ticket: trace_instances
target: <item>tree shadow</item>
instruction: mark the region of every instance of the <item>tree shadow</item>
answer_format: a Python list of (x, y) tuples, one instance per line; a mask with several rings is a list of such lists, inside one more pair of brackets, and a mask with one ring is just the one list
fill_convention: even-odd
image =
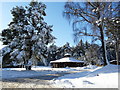
[[(16, 76), (14, 77), (10, 77), (9, 75), (13, 75), (12, 74), (8, 74), (8, 77), (10, 78), (4, 77), (3, 79), (2, 77), (2, 82), (10, 82), (25, 83), (36, 83), (41, 82), (38, 84), (42, 84), (43, 82), (43, 84), (50, 80), (52, 80), (56, 78), (60, 77), (67, 74), (70, 74), (66, 72), (67, 73), (63, 72), (59, 72), (51, 71), (49, 72), (49, 70), (47, 71), (48, 70), (38, 71), (31, 70), (29, 71), (24, 70), (22, 71), (14, 71), (16, 70), (12, 71), (8, 71), (9, 72), (13, 73), (12, 72), (16, 73)], [(42, 75), (41, 73), (45, 71), (46, 72), (47, 72), (49, 73), (46, 73)], [(3, 75), (8, 73), (7, 72), (6, 70), (6, 73), (3, 73)], [(29, 73), (31, 74), (33, 75), (29, 75)], [(24, 74), (24, 75), (21, 74), (25, 73)], [(26, 74), (28, 75), (25, 75)]]
[(89, 81), (86, 80), (82, 82), (85, 84), (95, 84)]
[[(64, 78), (65, 79), (73, 79), (77, 78), (86, 77), (87, 76), (88, 77), (92, 77), (99, 76), (101, 74), (105, 74), (116, 73), (120, 73), (120, 67), (119, 69), (120, 65), (119, 66), (115, 66), (112, 68), (111, 69), (111, 65), (107, 65), (109, 66), (106, 66), (97, 70), (93, 71), (94, 72), (88, 71), (84, 71), (80, 72), (67, 75), (64, 76)], [(58, 77), (59, 80), (63, 79), (61, 76), (59, 79)]]

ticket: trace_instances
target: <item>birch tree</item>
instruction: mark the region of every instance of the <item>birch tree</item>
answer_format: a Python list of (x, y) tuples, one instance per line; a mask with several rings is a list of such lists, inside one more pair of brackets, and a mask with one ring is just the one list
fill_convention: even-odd
[(94, 41), (96, 40), (100, 40), (101, 42), (103, 53), (102, 56), (103, 54), (104, 65), (107, 65), (107, 60), (106, 56), (107, 58), (105, 47), (104, 36), (105, 38), (104, 34), (105, 36), (104, 32), (105, 28), (105, 22), (104, 22), (107, 17), (110, 17), (111, 13), (111, 3), (109, 2), (66, 2), (65, 7), (64, 5), (64, 10), (63, 14), (65, 18), (67, 18), (71, 23), (72, 21), (73, 29), (74, 33), (75, 31), (74, 35), (78, 38), (82, 36), (85, 36), (94, 37)]

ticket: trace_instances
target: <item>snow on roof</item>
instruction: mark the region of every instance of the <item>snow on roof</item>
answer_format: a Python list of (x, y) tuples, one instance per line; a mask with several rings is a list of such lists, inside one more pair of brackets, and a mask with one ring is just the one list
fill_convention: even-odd
[(69, 56), (67, 55), (71, 56), (71, 54), (67, 53), (63, 56)]
[(49, 62), (51, 63), (58, 62), (79, 62), (84, 63), (84, 61), (74, 59), (74, 58), (69, 57), (65, 57), (54, 61)]
[[(117, 62), (117, 60), (112, 60), (109, 62)], [(120, 62), (120, 61), (119, 60), (119, 62)]]

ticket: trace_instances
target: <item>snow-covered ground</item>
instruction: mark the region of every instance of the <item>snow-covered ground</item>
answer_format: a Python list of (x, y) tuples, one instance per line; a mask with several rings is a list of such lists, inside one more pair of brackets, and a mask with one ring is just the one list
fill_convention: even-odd
[[(91, 69), (93, 70), (91, 71), (87, 71), (75, 73), (63, 76), (58, 78), (53, 82), (50, 82), (54, 85), (60, 88), (62, 87), (67, 88), (118, 88), (118, 66), (116, 65), (107, 65), (107, 66), (99, 68), (97, 68)], [(89, 69), (91, 70), (90, 68)]]
[(73, 71), (77, 71), (77, 69), (72, 68), (74, 69), (66, 68), (54, 68), (42, 66), (36, 66), (32, 67), (32, 70), (28, 71), (25, 70), (25, 68), (3, 68), (2, 71), (2, 78), (5, 79), (13, 78), (26, 77), (30, 77), (43, 75), (52, 74), (61, 73), (65, 73)]
[[(40, 66), (42, 67), (35, 66), (37, 67), (32, 67), (32, 70), (30, 71), (26, 71), (25, 68), (6, 68), (2, 69), (2, 78), (5, 79), (15, 79), (15, 78), (23, 80), (23, 78), (27, 80), (28, 80), (26, 84), (26, 82), (22, 82), (25, 84), (21, 84), (18, 81), (16, 85), (15, 82), (12, 82), (9, 83), (5, 81), (3, 84), (7, 86), (7, 84), (13, 85), (13, 83), (14, 83), (14, 87), (16, 87), (18, 86), (17, 84), (19, 83), (19, 87), (21, 86), (23, 87), (27, 85), (29, 85), (26, 87), (35, 87), (36, 85), (36, 88), (41, 87), (40, 85), (41, 81), (43, 83), (44, 81), (44, 85), (43, 84), (42, 89), (45, 85), (45, 88), (47, 85), (48, 89), (50, 85), (51, 88), (118, 88), (118, 66), (116, 65), (108, 65), (104, 67), (100, 67), (89, 65), (89, 66), (73, 68), (55, 68)], [(32, 84), (31, 85), (28, 81), (32, 82)], [(33, 80), (36, 80), (36, 82), (33, 82)], [(32, 85), (33, 83), (33, 86), (29, 86)], [(48, 86), (48, 84), (49, 82), (49, 86)], [(30, 85), (27, 84), (29, 83)], [(47, 79), (47, 83), (46, 81)], [(45, 84), (46, 82), (47, 84)]]
[(52, 81), (56, 78), (60, 77), (64, 75), (72, 73), (80, 72), (82, 71), (78, 69), (80, 68), (58, 68), (44, 67), (40, 67), (36, 66), (38, 67), (32, 67), (32, 70), (28, 71), (25, 70), (25, 68), (3, 68), (2, 71), (2, 80), (3, 78), (2, 87), (5, 88), (57, 88), (53, 86), (52, 83), (49, 82)]

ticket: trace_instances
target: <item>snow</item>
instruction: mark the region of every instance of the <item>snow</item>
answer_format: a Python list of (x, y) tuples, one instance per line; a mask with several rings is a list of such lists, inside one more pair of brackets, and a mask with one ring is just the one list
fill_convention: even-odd
[(63, 73), (71, 71), (75, 71), (75, 69), (67, 68), (53, 68), (46, 66), (34, 66), (33, 65), (32, 70), (28, 71), (24, 69), (26, 68), (2, 68), (2, 78), (5, 79), (12, 78), (25, 77), (29, 77), (43, 75), (50, 74), (54, 74), (58, 73), (63, 72)]
[(25, 56), (25, 51), (20, 51), (16, 58), (19, 60), (20, 60), (24, 57), (22, 56)]
[(25, 65), (27, 66), (31, 66), (33, 64), (32, 59), (33, 58), (29, 59), (27, 64)]
[[(116, 61), (117, 63), (117, 60), (112, 60), (109, 62), (115, 62)], [(120, 61), (119, 60), (119, 62), (120, 62)]]
[[(67, 53), (63, 56), (71, 56), (71, 54)], [(68, 48), (70, 48), (69, 45)]]
[(3, 55), (4, 55), (10, 52), (12, 50), (7, 46), (3, 48), (0, 50), (2, 54)]
[(96, 20), (96, 23), (99, 27), (102, 21), (101, 17), (99, 20)]
[(116, 65), (107, 65), (107, 66), (99, 68), (96, 68), (92, 71), (87, 71), (75, 73), (66, 75), (58, 78), (53, 82), (50, 82), (54, 85), (60, 88), (62, 87), (67, 88), (118, 88), (118, 66)]
[(95, 70), (100, 68), (102, 67), (98, 67), (95, 65), (91, 65), (90, 63), (90, 65), (83, 67), (79, 68), (81, 69), (85, 69), (94, 71)]
[(50, 80), (50, 84), (54, 87), (59, 88), (118, 88), (118, 66), (116, 65), (110, 65), (112, 64), (108, 65), (104, 67), (99, 67), (91, 65), (83, 67), (69, 68), (53, 68), (46, 66), (48, 67), (44, 66), (33, 66), (31, 71), (26, 71), (25, 68), (3, 68), (2, 71), (2, 76), (3, 74), (2, 78), (5, 79), (13, 78), (26, 77), (31, 77), (40, 76), (40, 75), (42, 76), (51, 74), (64, 73), (68, 73), (69, 71), (69, 74), (65, 74), (56, 78), (52, 78), (54, 79)]
[(32, 37), (32, 41), (34, 41), (38, 39), (39, 38), (38, 35), (33, 35)]
[(14, 46), (13, 47), (17, 45), (17, 42), (16, 41), (12, 41), (10, 44), (10, 46)]
[(26, 30), (31, 33), (32, 32), (34, 32), (32, 31), (36, 29), (31, 25), (26, 25), (24, 28), (24, 30)]
[(14, 55), (14, 56), (18, 55), (19, 51), (18, 49), (13, 49), (15, 50), (11, 53), (10, 54), (10, 55)]
[(116, 23), (120, 23), (120, 21), (116, 21)]
[(51, 61), (50, 63), (59, 62), (80, 62), (84, 63), (84, 61), (74, 59), (74, 58), (69, 57), (65, 57), (63, 58), (55, 61)]

